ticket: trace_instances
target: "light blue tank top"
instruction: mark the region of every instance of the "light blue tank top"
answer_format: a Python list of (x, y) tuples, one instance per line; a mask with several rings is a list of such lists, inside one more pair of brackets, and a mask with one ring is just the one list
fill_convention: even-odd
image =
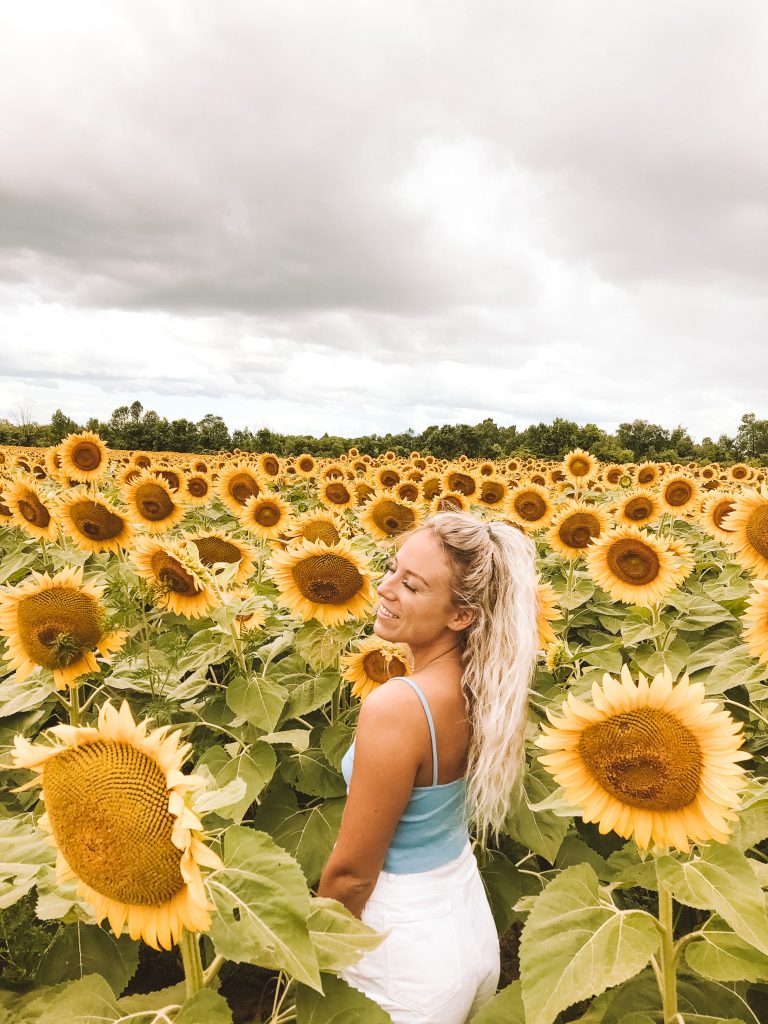
[[(433, 720), (426, 700), (418, 685), (406, 677), (392, 677), (406, 680), (419, 696), (428, 720), (432, 745), (433, 783), (428, 787), (413, 787), (411, 797), (402, 814), (382, 865), (382, 870), (394, 873), (410, 873), (431, 870), (459, 856), (469, 839), (465, 808), (466, 779), (462, 777), (445, 784), (437, 784), (438, 771), (436, 741)], [(355, 739), (341, 760), (341, 770), (349, 791), (354, 755)]]

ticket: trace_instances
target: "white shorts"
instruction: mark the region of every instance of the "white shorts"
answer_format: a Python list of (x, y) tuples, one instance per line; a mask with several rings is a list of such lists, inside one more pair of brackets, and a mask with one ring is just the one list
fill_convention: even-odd
[(463, 1024), (496, 994), (500, 973), (500, 951), (498, 934), (469, 839), (462, 853), (452, 861), (428, 871), (403, 874), (382, 871), (362, 913), (361, 920), (376, 930), (392, 930), (377, 948), (365, 954), (358, 962), (337, 972), (342, 979), (375, 1001), (390, 1014), (393, 1024)]

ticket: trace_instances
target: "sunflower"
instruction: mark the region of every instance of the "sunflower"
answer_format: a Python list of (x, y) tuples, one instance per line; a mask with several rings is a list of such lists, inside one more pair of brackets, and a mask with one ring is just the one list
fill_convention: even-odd
[(314, 475), (316, 469), (316, 465), (314, 457), (308, 454), (302, 454), (297, 457), (295, 461), (295, 466), (297, 474), (304, 478), (309, 478)]
[(768, 580), (757, 580), (754, 584), (755, 590), (748, 602), (743, 616), (744, 630), (744, 639), (751, 653), (764, 663), (768, 665)]
[(557, 595), (550, 582), (539, 580), (538, 585), (538, 627), (539, 649), (544, 650), (557, 639), (551, 624), (562, 616), (557, 601)]
[(321, 481), (318, 486), (317, 496), (325, 507), (339, 512), (357, 506), (357, 494), (354, 484), (339, 476), (333, 476)]
[(76, 679), (87, 673), (100, 671), (95, 656), (96, 651), (106, 660), (121, 647), (127, 634), (121, 631), (108, 633), (105, 628), (105, 613), (100, 602), (104, 589), (91, 583), (83, 583), (83, 567), (69, 567), (54, 576), (32, 572), (25, 582), (0, 594), (0, 632), (6, 639), (7, 650), (6, 657), (18, 683), (24, 682), (38, 666), (50, 670), (58, 689), (74, 686)]
[(435, 495), (428, 504), (427, 511), (429, 515), (441, 512), (468, 512), (470, 507), (469, 499), (459, 492), (446, 492)]
[(406, 479), (394, 488), (395, 493), (398, 500), (402, 500), (414, 503), (420, 502), (422, 495), (420, 484), (416, 480)]
[(206, 473), (196, 471), (185, 477), (181, 488), (183, 497), (186, 503), (194, 507), (206, 505), (210, 500), (212, 491), (211, 482)]
[(666, 511), (679, 515), (683, 514), (689, 510), (696, 504), (700, 491), (698, 483), (691, 477), (678, 474), (671, 477), (663, 482), (660, 488), (659, 495), (662, 504)]
[(589, 574), (613, 599), (626, 603), (645, 606), (658, 602), (679, 585), (687, 574), (665, 540), (642, 533), (636, 526), (618, 527), (593, 543), (585, 554), (585, 558)]
[(108, 459), (106, 446), (98, 435), (89, 431), (78, 433), (73, 433), (64, 438), (59, 447), (61, 469), (66, 476), (78, 482), (88, 483), (98, 480), (104, 473), (107, 467)]
[(580, 557), (591, 544), (610, 529), (611, 521), (607, 512), (599, 507), (582, 501), (568, 500), (556, 514), (546, 535), (547, 540), (552, 548), (570, 560)]
[(166, 482), (171, 491), (175, 492), (179, 492), (182, 482), (182, 476), (174, 470), (164, 466), (160, 466), (155, 471), (156, 475)]
[(613, 487), (617, 486), (621, 477), (624, 473), (624, 469), (620, 464), (612, 463), (603, 468), (599, 475), (602, 480)]
[(142, 469), (133, 481), (123, 487), (122, 496), (129, 510), (128, 515), (134, 525), (142, 527), (150, 534), (157, 534), (167, 531), (179, 523), (185, 515), (185, 509), (182, 503), (175, 500), (166, 482), (156, 474)]
[(374, 487), (373, 487), (365, 480), (359, 480), (354, 483), (357, 502), (358, 506), (365, 504), (373, 498), (376, 492)]
[(449, 492), (458, 492), (469, 498), (475, 498), (479, 485), (479, 480), (470, 472), (464, 468), (459, 469), (454, 462), (443, 474), (441, 480), (441, 484), (444, 491)]
[(133, 535), (133, 529), (127, 519), (113, 504), (102, 498), (96, 499), (81, 490), (76, 490), (60, 496), (56, 503), (56, 511), (63, 530), (81, 550), (94, 553), (107, 551), (115, 553), (130, 546)]
[(312, 542), (321, 541), (329, 545), (335, 545), (342, 537), (343, 524), (340, 518), (332, 512), (326, 509), (315, 509), (302, 514), (289, 521), (282, 535), (292, 543), (305, 539)]
[(768, 577), (768, 487), (763, 483), (758, 490), (745, 487), (735, 500), (733, 510), (724, 517), (721, 524), (723, 529), (730, 532), (726, 542), (738, 561), (757, 576), (763, 578)]
[(267, 479), (275, 480), (280, 476), (282, 468), (281, 461), (278, 456), (270, 452), (263, 452), (257, 458), (257, 466), (260, 475)]
[(538, 529), (549, 525), (555, 512), (549, 493), (546, 488), (534, 483), (523, 483), (514, 488), (509, 495), (505, 510), (509, 517), (527, 527)]
[(736, 463), (727, 472), (728, 478), (732, 481), (743, 483), (751, 480), (753, 473), (753, 469), (747, 465), (742, 463)]
[(314, 619), (327, 626), (334, 626), (348, 619), (361, 618), (369, 614), (374, 598), (368, 560), (362, 555), (353, 551), (350, 541), (343, 539), (331, 546), (305, 539), (283, 551), (274, 551), (268, 563), (273, 578), (280, 592), (284, 606), (305, 620)]
[(52, 513), (52, 507), (48, 505), (36, 483), (32, 477), (20, 474), (4, 488), (5, 503), (13, 514), (14, 522), (30, 536), (37, 540), (54, 541), (58, 531), (58, 524)]
[(54, 479), (58, 479), (62, 475), (62, 464), (60, 452), (60, 445), (55, 445), (46, 449), (44, 459), (48, 474), (48, 476)]
[(481, 505), (487, 508), (502, 508), (507, 500), (509, 493), (509, 486), (504, 480), (496, 476), (484, 476), (480, 483), (479, 491), (476, 496), (476, 501)]
[(724, 542), (731, 536), (731, 532), (724, 527), (723, 522), (725, 518), (734, 508), (737, 496), (735, 492), (723, 490), (704, 499), (697, 519), (699, 527), (710, 536)]
[(561, 468), (566, 478), (578, 487), (584, 485), (595, 474), (597, 466), (597, 460), (587, 452), (577, 447), (565, 455)]
[(375, 636), (359, 640), (354, 651), (340, 657), (341, 678), (353, 684), (350, 693), (363, 701), (372, 691), (392, 677), (410, 674), (413, 667), (413, 660), (409, 650), (405, 645), (391, 643)]
[(195, 618), (205, 615), (216, 603), (216, 596), (210, 584), (210, 577), (191, 541), (162, 542), (148, 537), (138, 540), (130, 554), (138, 575), (148, 582), (153, 592), (153, 598), (157, 604), (179, 615)]
[(209, 569), (219, 562), (229, 564), (240, 563), (232, 581), (233, 585), (242, 584), (255, 572), (257, 553), (251, 545), (223, 531), (209, 531), (194, 533), (183, 531), (182, 538), (192, 544), (202, 565)]
[(266, 621), (269, 605), (264, 602), (264, 598), (259, 597), (245, 587), (241, 586), (232, 589), (227, 595), (227, 603), (234, 603), (238, 608), (238, 613), (235, 618), (235, 624), (241, 637), (244, 633), (256, 631), (262, 628)]
[(640, 464), (635, 471), (634, 475), (637, 485), (644, 488), (650, 488), (660, 482), (661, 476), (661, 472), (659, 464), (651, 461), (647, 461)]
[(277, 539), (283, 534), (291, 517), (291, 505), (277, 494), (265, 490), (257, 496), (250, 497), (238, 515), (241, 525), (252, 534), (263, 539)]
[(656, 495), (649, 490), (640, 490), (619, 500), (616, 513), (616, 519), (619, 524), (626, 525), (645, 526), (655, 522), (660, 518), (662, 511), (661, 503)]
[(20, 789), (25, 790), (40, 784), (46, 809), (39, 822), (57, 851), (57, 874), (59, 881), (77, 879), (77, 893), (93, 907), (98, 923), (106, 917), (114, 934), (120, 938), (125, 926), (133, 940), (141, 938), (152, 947), (170, 949), (185, 928), (191, 932), (206, 932), (211, 926), (211, 907), (206, 897), (200, 866), (223, 869), (221, 859), (203, 843), (202, 823), (189, 805), (188, 792), (206, 785), (202, 777), (182, 774), (182, 767), (191, 748), (166, 726), (148, 731), (149, 721), (136, 723), (125, 700), (118, 711), (108, 701), (100, 707), (97, 727), (54, 726), (50, 731), (58, 742), (54, 745), (34, 743), (17, 734), (12, 755), (15, 767), (31, 769), (38, 775)]
[(394, 488), (402, 479), (401, 474), (395, 467), (385, 465), (374, 470), (373, 475), (373, 481), (376, 488), (380, 490), (386, 490)]
[(236, 461), (231, 463), (219, 474), (216, 484), (216, 491), (222, 502), (233, 515), (237, 516), (249, 498), (258, 495), (266, 488), (263, 480), (257, 472), (245, 462)]
[(391, 491), (378, 491), (359, 513), (359, 522), (363, 529), (376, 541), (389, 541), (420, 523), (422, 516), (418, 505), (400, 499)]
[(651, 842), (688, 853), (691, 841), (726, 843), (745, 780), (745, 770), (737, 763), (751, 756), (741, 748), (741, 726), (714, 702), (705, 700), (704, 684), (690, 683), (686, 673), (675, 685), (668, 668), (649, 683), (641, 673), (636, 685), (627, 666), (623, 667), (620, 681), (605, 673), (602, 685), (592, 684), (592, 706), (569, 694), (562, 706), (562, 719), (546, 712), (551, 723), (534, 742), (551, 753), (539, 757), (548, 772), (565, 788), (567, 799), (581, 808), (584, 821), (597, 823), (601, 835), (613, 830), (626, 839), (631, 836), (645, 850)]
[(0, 477), (0, 524), (5, 520), (5, 525), (11, 525), (14, 518), (14, 513), (7, 503), (7, 499), (5, 493), (9, 485), (7, 481)]

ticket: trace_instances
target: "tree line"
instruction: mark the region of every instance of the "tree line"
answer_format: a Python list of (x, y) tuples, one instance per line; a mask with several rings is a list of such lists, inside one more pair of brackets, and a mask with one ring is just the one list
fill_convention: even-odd
[(87, 430), (97, 433), (111, 449), (205, 453), (221, 451), (270, 451), (283, 457), (307, 452), (319, 457), (337, 457), (353, 447), (374, 457), (390, 450), (403, 457), (414, 451), (444, 459), (453, 459), (464, 453), (471, 458), (535, 457), (557, 459), (579, 446), (605, 462), (624, 462), (646, 460), (731, 464), (740, 460), (760, 464), (768, 463), (768, 419), (758, 419), (755, 413), (744, 414), (734, 437), (721, 434), (716, 440), (707, 436), (698, 444), (682, 425), (671, 430), (643, 419), (620, 424), (613, 434), (590, 422), (584, 425), (560, 417), (523, 428), (498, 426), (490, 417), (475, 425), (455, 424), (432, 425), (419, 433), (410, 428), (404, 432), (347, 437), (282, 434), (267, 428), (230, 430), (222, 417), (208, 413), (196, 422), (185, 418), (171, 420), (143, 407), (139, 401), (117, 407), (106, 422), (93, 417), (81, 425), (57, 409), (48, 424), (36, 423), (27, 412), (18, 409), (13, 417), (0, 420), (0, 444), (46, 447), (57, 444), (69, 433)]

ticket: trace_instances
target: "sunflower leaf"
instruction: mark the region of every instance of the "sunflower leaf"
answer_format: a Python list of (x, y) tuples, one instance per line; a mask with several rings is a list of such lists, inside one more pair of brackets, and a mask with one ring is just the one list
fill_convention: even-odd
[(226, 694), (227, 705), (234, 713), (244, 717), (248, 722), (269, 733), (275, 729), (288, 696), (288, 691), (272, 679), (253, 674), (246, 677), (238, 674), (227, 687)]
[(311, 911), (310, 894), (299, 864), (266, 833), (235, 825), (227, 830), (224, 840), (224, 867), (209, 874), (206, 883), (218, 913), (214, 916), (210, 936), (217, 953), (234, 962), (246, 962), (276, 970), (284, 970), (296, 979), (318, 992), (322, 991), (317, 958), (309, 936), (308, 919)]
[(658, 865), (660, 880), (669, 886), (673, 896), (679, 902), (697, 909), (715, 910), (740, 938), (763, 953), (768, 955), (768, 919), (763, 892), (747, 858), (735, 847), (717, 843), (713, 843), (701, 849), (701, 854), (684, 862), (670, 856), (659, 858)]
[(296, 1024), (338, 1024), (342, 1021), (346, 1024), (393, 1024), (390, 1015), (371, 999), (342, 979), (326, 973), (322, 975), (322, 986), (314, 991), (302, 984), (297, 985), (296, 998)]
[(551, 1024), (562, 1010), (580, 1000), (592, 997), (634, 976), (645, 967), (658, 947), (659, 935), (654, 919), (644, 911), (618, 909), (601, 889), (596, 873), (589, 865), (581, 864), (564, 869), (537, 897), (523, 929), (520, 951), (523, 1002), (527, 1024)]
[(498, 992), (491, 1001), (485, 1004), (480, 1011), (471, 1018), (472, 1024), (525, 1024), (525, 1018), (521, 992), (521, 981), (516, 980)]
[(174, 1020), (174, 1024), (199, 1024), (202, 1020), (207, 1024), (232, 1024), (232, 1013), (224, 997), (208, 989), (202, 989), (189, 999), (184, 1002)]
[(692, 942), (685, 947), (685, 955), (689, 966), (699, 974), (707, 978), (718, 981), (738, 981), (745, 980), (751, 982), (768, 981), (768, 957), (743, 940), (718, 917), (714, 917), (706, 923), (701, 932), (701, 939)]
[(376, 948), (383, 942), (385, 937), (355, 916), (342, 904), (335, 899), (324, 897), (312, 897), (312, 909), (309, 921), (310, 933), (314, 947), (317, 953), (320, 969), (324, 971), (336, 971), (357, 962), (362, 954)]

